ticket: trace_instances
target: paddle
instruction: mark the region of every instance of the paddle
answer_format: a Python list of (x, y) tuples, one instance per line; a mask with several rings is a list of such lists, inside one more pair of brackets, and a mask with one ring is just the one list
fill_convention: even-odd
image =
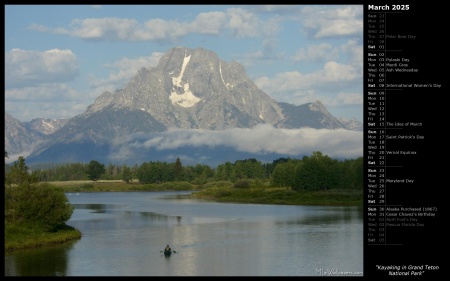
[[(176, 253), (178, 252), (174, 250), (170, 250), (174, 253)], [(160, 251), (160, 253), (166, 252), (164, 251)]]

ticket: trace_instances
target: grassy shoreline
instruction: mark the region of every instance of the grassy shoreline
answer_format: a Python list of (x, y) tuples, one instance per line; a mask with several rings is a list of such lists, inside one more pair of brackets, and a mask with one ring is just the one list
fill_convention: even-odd
[(228, 202), (262, 204), (293, 205), (311, 205), (334, 206), (362, 206), (363, 202), (363, 189), (330, 190), (318, 191), (295, 191), (288, 187), (270, 187), (267, 182), (262, 182), (254, 183), (248, 188), (234, 188), (232, 182), (223, 181), (217, 182), (212, 182), (202, 185), (197, 185), (186, 182), (171, 182), (159, 184), (141, 184), (136, 180), (130, 183), (126, 183), (122, 181), (97, 181), (99, 182), (85, 181), (49, 182), (53, 185), (60, 187), (66, 192), (119, 192), (142, 191), (194, 191), (188, 198), (208, 200), (218, 202)]
[(226, 202), (264, 204), (287, 205), (307, 205), (330, 206), (362, 206), (362, 191), (356, 190), (337, 190), (315, 191), (295, 191), (284, 188), (253, 188), (241, 190), (231, 190), (223, 188), (212, 190), (203, 190), (192, 194), (189, 198), (194, 198), (210, 200), (218, 202)]
[(5, 239), (5, 251), (11, 251), (15, 250), (33, 248), (42, 247), (42, 246), (59, 244), (81, 238), (82, 235), (80, 231), (70, 226), (55, 232), (48, 232), (28, 226), (20, 225), (5, 225), (5, 231), (4, 229)]

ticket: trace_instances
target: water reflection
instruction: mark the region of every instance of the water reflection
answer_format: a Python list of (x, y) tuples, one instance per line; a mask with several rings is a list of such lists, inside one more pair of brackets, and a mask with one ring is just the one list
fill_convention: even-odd
[(103, 204), (70, 204), (76, 209), (88, 209), (94, 211), (92, 212), (101, 213), (106, 213), (107, 211), (111, 212), (113, 210), (125, 207), (127, 205), (123, 205)]
[[(91, 193), (68, 197), (75, 210), (68, 224), (82, 231), (82, 238), (69, 244), (4, 254), (6, 275), (15, 276), (317, 276), (317, 269), (338, 269), (342, 271), (362, 272), (363, 242), (362, 210), (354, 207), (327, 207), (213, 203), (183, 198), (177, 199), (177, 193), (124, 192), (120, 193)], [(168, 243), (176, 252), (165, 257), (162, 251)]]
[(290, 220), (282, 221), (277, 221), (277, 224), (290, 224), (313, 225), (318, 225), (335, 224), (341, 222), (349, 223), (352, 221), (359, 221), (363, 219), (363, 215), (362, 210), (356, 207), (340, 207), (338, 208), (320, 209), (316, 209), (316, 213), (312, 214)]
[(68, 267), (68, 254), (71, 250), (78, 240), (75, 240), (62, 244), (33, 249), (19, 250), (14, 251), (14, 254), (10, 253), (5, 254), (5, 276), (66, 276)]

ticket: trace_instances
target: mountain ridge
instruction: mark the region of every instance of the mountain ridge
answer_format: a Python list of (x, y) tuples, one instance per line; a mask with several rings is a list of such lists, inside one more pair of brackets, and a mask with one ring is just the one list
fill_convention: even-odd
[[(66, 120), (50, 120), (44, 118), (27, 123), (16, 120), (8, 114), (10, 127), (5, 128), (5, 141), (8, 134), (8, 143), (5, 147), (9, 154), (20, 153), (19, 149), (31, 151), (28, 159), (33, 162), (50, 161), (59, 152), (66, 151), (61, 158), (87, 161), (86, 156), (78, 157), (81, 143), (91, 147), (100, 147), (103, 154), (113, 150), (114, 141), (128, 135), (140, 133), (145, 134), (163, 132), (171, 128), (188, 129), (221, 130), (236, 128), (252, 128), (261, 124), (271, 124), (274, 128), (287, 129), (295, 129), (307, 127), (318, 129), (345, 129), (355, 131), (362, 131), (362, 125), (355, 119), (347, 121), (332, 116), (320, 101), (297, 105), (277, 101), (261, 90), (248, 78), (244, 67), (235, 61), (228, 63), (220, 60), (214, 52), (200, 48), (194, 49), (175, 47), (164, 54), (156, 67), (141, 68), (125, 87), (112, 92), (104, 91), (83, 113)], [(14, 135), (7, 131), (22, 132), (22, 140), (29, 139), (21, 146), (15, 146)], [(89, 149), (95, 152), (90, 157), (102, 157), (93, 149)]]

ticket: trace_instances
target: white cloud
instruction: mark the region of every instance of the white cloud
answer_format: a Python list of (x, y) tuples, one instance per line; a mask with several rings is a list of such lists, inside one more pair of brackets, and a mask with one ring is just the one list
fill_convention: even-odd
[(63, 83), (51, 83), (41, 86), (8, 89), (5, 92), (5, 97), (9, 100), (36, 101), (51, 102), (66, 101), (69, 99), (73, 100), (78, 98), (78, 93), (74, 90)]
[(90, 103), (90, 101), (86, 99), (86, 96), (76, 91), (72, 88), (63, 83), (53, 83), (39, 86), (9, 89), (5, 90), (5, 109), (10, 114), (21, 121), (29, 121), (35, 118), (70, 118), (84, 111)]
[[(59, 28), (53, 29), (53, 33), (65, 34), (87, 40), (102, 41), (140, 41), (163, 40), (173, 40), (185, 36), (191, 32), (195, 32), (207, 34), (218, 34), (223, 23), (221, 19), (224, 17), (223, 13), (219, 12), (215, 13), (204, 13), (199, 15), (192, 23), (186, 22), (182, 22), (174, 20), (152, 19), (140, 24), (134, 19), (128, 19), (111, 17), (107, 18), (99, 18), (77, 19), (73, 20), (69, 29), (65, 28)], [(42, 26), (39, 30), (44, 30)]]
[(340, 47), (340, 49), (346, 54), (348, 54), (349, 60), (349, 64), (354, 65), (355, 67), (359, 68), (361, 73), (363, 72), (363, 62), (364, 58), (363, 49), (363, 45), (359, 44), (359, 42), (355, 39), (351, 40), (350, 40), (345, 44)]
[(327, 107), (345, 105), (363, 105), (363, 98), (362, 93), (357, 93), (354, 87), (362, 80), (362, 67), (358, 66), (341, 64), (334, 61), (330, 61), (324, 64), (323, 68), (311, 73), (302, 73), (297, 71), (280, 73), (271, 78), (265, 76), (255, 79), (255, 84), (265, 92), (278, 101), (285, 102), (298, 105), (319, 100)]
[[(244, 50), (245, 54), (236, 56), (237, 60), (247, 65), (255, 66), (255, 60), (265, 60), (262, 65), (272, 66), (271, 71), (279, 71), (277, 61), (292, 56), (281, 44), (283, 37), (276, 37), (282, 28), (300, 27), (303, 21), (307, 23), (306, 30), (311, 37), (317, 38), (349, 36), (358, 38), (362, 36), (363, 9), (361, 5), (345, 7), (336, 6), (270, 5), (239, 5), (223, 11), (215, 10), (199, 13), (188, 19), (188, 13), (183, 14), (182, 18), (172, 20), (155, 18), (140, 19), (116, 17), (94, 18), (81, 18), (73, 21), (71, 26), (56, 29), (39, 24), (33, 24), (28, 27), (36, 31), (60, 33), (91, 41), (151, 41), (178, 40), (191, 34), (226, 37), (231, 40), (230, 35), (240, 38), (249, 37), (258, 37), (257, 41), (244, 39), (254, 51)], [(56, 49), (44, 52), (14, 49), (6, 54), (5, 72), (6, 82), (6, 94), (11, 106), (18, 109), (18, 105), (12, 104), (19, 99), (33, 101), (34, 96), (41, 95), (44, 99), (56, 97), (62, 100), (67, 99), (66, 108), (77, 109), (76, 114), (82, 112), (99, 95), (104, 91), (113, 91), (118, 88), (123, 88), (137, 72), (141, 68), (155, 65), (162, 54), (158, 53), (136, 58), (122, 58), (104, 66), (108, 70), (102, 75), (91, 75), (87, 84), (83, 81), (77, 84), (91, 86), (89, 93), (77, 93), (65, 85), (59, 85), (61, 94), (57, 95), (57, 85), (51, 85), (47, 91), (40, 87), (48, 83), (66, 83), (75, 79), (78, 74), (77, 58), (72, 51)], [(321, 40), (300, 50), (294, 58), (300, 62), (320, 62), (329, 61), (321, 69), (311, 73), (299, 71), (285, 72), (271, 76), (266, 75), (254, 80), (258, 86), (276, 100), (299, 104), (320, 100), (327, 106), (343, 104), (355, 104), (363, 98), (353, 86), (362, 82), (363, 48), (358, 39), (353, 39), (337, 48), (327, 44), (320, 44)], [(37, 111), (30, 106), (27, 110), (28, 116)], [(90, 5), (88, 9), (98, 9), (100, 5)], [(265, 71), (263, 67), (256, 67), (261, 74)], [(88, 42), (86, 46), (97, 46)], [(255, 77), (250, 68), (250, 76)], [(27, 88), (31, 86), (39, 87), (35, 89)], [(24, 87), (15, 90), (11, 87)], [(347, 54), (348, 60), (343, 62)], [(352, 83), (353, 88), (347, 88)], [(34, 117), (41, 117), (41, 113)]]
[(226, 14), (222, 12), (210, 12), (206, 13), (200, 13), (196, 18), (190, 25), (191, 30), (202, 34), (219, 35), (221, 31), (222, 31), (227, 20)]
[(112, 41), (119, 40), (125, 40), (129, 39), (138, 25), (137, 21), (132, 19), (106, 18), (96, 19), (98, 18), (89, 18), (87, 19), (76, 19), (72, 21), (71, 25), (73, 28), (73, 30), (64, 32), (73, 36), (78, 37), (89, 40), (108, 40)]
[(334, 106), (337, 105), (352, 105), (350, 104), (357, 105), (363, 105), (364, 98), (362, 93), (339, 93), (332, 101), (327, 104)]
[(316, 77), (319, 83), (342, 82), (354, 81), (361, 77), (361, 73), (358, 72), (353, 66), (344, 64), (338, 63), (334, 61), (330, 61), (324, 64), (324, 69), (316, 73), (317, 75)]
[(70, 50), (51, 49), (51, 50), (41, 52), (39, 51), (29, 51), (18, 49), (13, 49), (5, 54), (5, 80), (6, 88), (17, 87), (23, 87), (43, 84), (44, 83), (66, 82), (74, 80), (78, 75), (78, 68), (77, 59), (74, 53)]
[(332, 84), (354, 81), (361, 78), (361, 75), (353, 66), (341, 64), (334, 61), (326, 62), (323, 68), (317, 71), (305, 74), (301, 73), (297, 71), (287, 72), (277, 74), (273, 79), (266, 76), (255, 79), (255, 84), (268, 94), (275, 96), (279, 93), (296, 90), (297, 91), (301, 91), (324, 88)]
[(228, 21), (227, 26), (232, 32), (236, 37), (257, 37), (259, 34), (261, 23), (255, 14), (251, 13), (239, 8), (232, 8), (227, 11), (227, 15), (230, 17)]
[(112, 91), (116, 88), (121, 88), (132, 79), (141, 68), (148, 68), (156, 66), (160, 58), (165, 54), (157, 52), (153, 52), (150, 56), (144, 56), (132, 59), (128, 58), (123, 58), (119, 60), (112, 63), (106, 64), (105, 67), (111, 69), (107, 79), (101, 79), (91, 76), (90, 83), (92, 88), (97, 88), (96, 93), (101, 93), (106, 90)]
[(166, 20), (158, 18), (151, 19), (143, 23), (139, 23), (136, 19), (119, 18), (115, 17), (97, 18), (76, 19), (72, 21), (69, 28), (62, 28), (62, 27), (51, 29), (42, 25), (33, 24), (28, 28), (38, 31), (45, 32), (50, 31), (57, 34), (65, 34), (86, 40), (95, 41), (160, 41), (167, 40), (172, 41), (188, 35), (192, 33), (217, 36), (222, 34), (225, 30), (229, 30), (232, 35), (236, 37), (256, 37), (273, 35), (278, 32), (281, 18), (271, 18), (265, 22), (259, 19), (257, 15), (241, 8), (230, 8), (224, 12), (216, 11), (201, 13), (191, 21)]
[(249, 5), (251, 6), (247, 6), (247, 8), (256, 12), (260, 12), (276, 14), (284, 15), (287, 14), (291, 14), (293, 13), (297, 15), (299, 14), (301, 7), (302, 6), (294, 5)]
[(42, 25), (36, 24), (31, 24), (28, 28), (28, 29), (40, 32), (48, 32), (49, 30), (49, 28)]
[(168, 21), (161, 19), (153, 19), (145, 22), (145, 29), (141, 30), (139, 34), (136, 33), (135, 38), (141, 40), (172, 40), (187, 35), (189, 32), (189, 25), (178, 21)]
[(336, 8), (335, 6), (331, 9), (324, 10), (322, 6), (306, 6), (303, 10), (300, 19), (304, 25), (304, 31), (311, 37), (317, 39), (330, 37), (354, 35), (358, 36), (362, 36), (363, 26), (363, 5), (356, 5), (340, 8)]
[(311, 45), (306, 48), (302, 48), (294, 55), (293, 60), (297, 62), (322, 62), (330, 60), (334, 60), (338, 58), (339, 54), (339, 49), (329, 44), (324, 43), (317, 45)]
[(115, 158), (119, 155), (130, 157), (141, 154), (146, 150), (172, 150), (181, 148), (196, 147), (214, 147), (223, 146), (233, 148), (239, 151), (260, 154), (275, 153), (295, 156), (302, 155), (309, 155), (314, 151), (319, 151), (333, 158), (356, 158), (362, 156), (363, 152), (363, 132), (352, 131), (341, 129), (334, 130), (305, 128), (297, 129), (277, 129), (270, 125), (265, 124), (250, 128), (236, 128), (224, 130), (178, 129), (172, 129), (164, 132), (148, 134), (139, 134), (129, 135), (115, 140)]

